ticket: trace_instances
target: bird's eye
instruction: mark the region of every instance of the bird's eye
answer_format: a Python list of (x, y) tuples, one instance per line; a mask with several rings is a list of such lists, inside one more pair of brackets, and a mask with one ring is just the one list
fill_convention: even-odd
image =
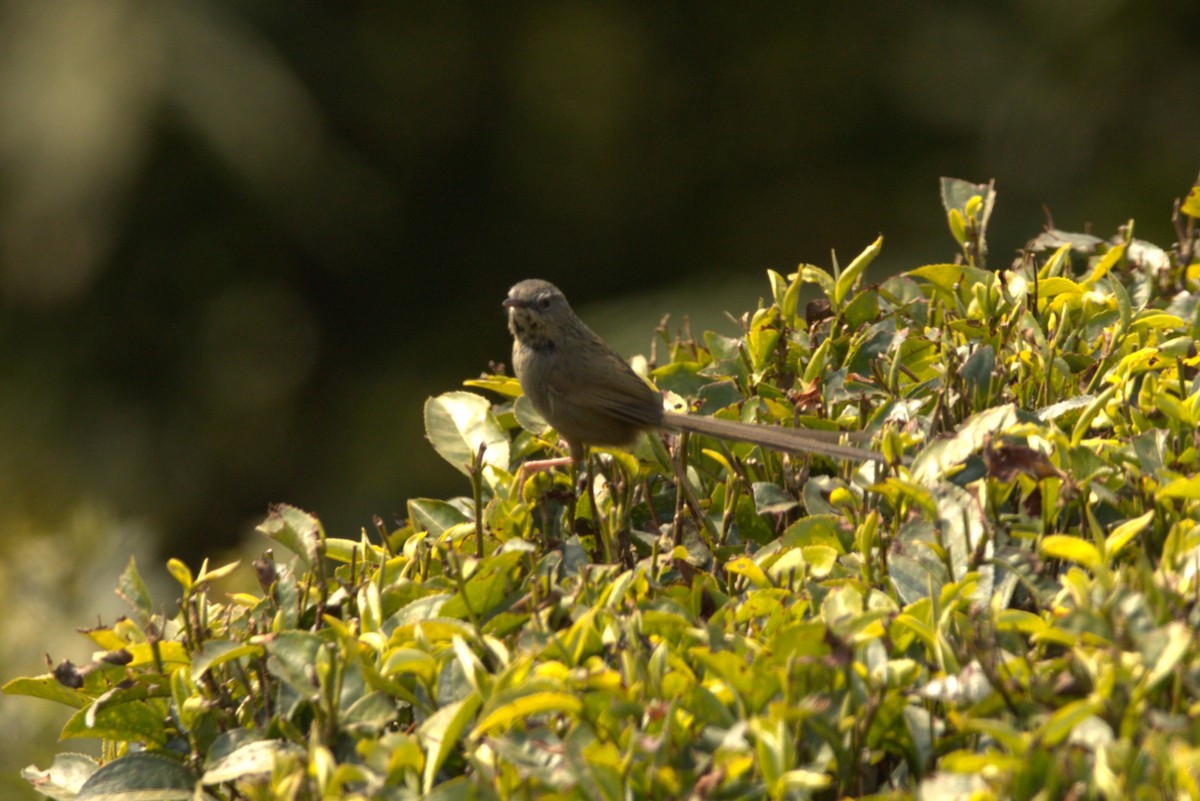
[(538, 303), (539, 309), (546, 310), (550, 308), (552, 300), (550, 296), (544, 296), (539, 299)]

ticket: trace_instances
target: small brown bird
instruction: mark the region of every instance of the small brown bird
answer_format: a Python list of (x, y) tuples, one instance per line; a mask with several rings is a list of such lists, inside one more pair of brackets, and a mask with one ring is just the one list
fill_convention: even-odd
[(824, 439), (833, 432), (813, 432), (778, 426), (749, 424), (703, 416), (665, 412), (660, 394), (630, 368), (626, 361), (578, 318), (559, 289), (547, 281), (529, 278), (514, 285), (503, 302), (508, 311), (509, 330), (514, 337), (513, 366), (524, 393), (535, 408), (569, 444), (573, 460), (580, 463), (586, 445), (630, 445), (642, 430), (657, 429), (692, 432), (718, 438), (745, 442), (780, 451), (817, 453), (840, 459), (885, 462), (882, 454)]

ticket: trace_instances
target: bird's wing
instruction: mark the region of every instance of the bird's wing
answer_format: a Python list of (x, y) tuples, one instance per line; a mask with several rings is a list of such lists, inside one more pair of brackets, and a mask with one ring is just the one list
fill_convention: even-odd
[[(637, 427), (650, 427), (658, 425), (662, 417), (662, 403), (660, 394), (638, 376), (616, 352), (597, 340), (602, 348), (593, 347), (587, 357), (560, 363), (557, 370), (547, 375), (548, 393), (552, 404), (559, 405), (558, 398), (568, 399), (562, 404), (590, 409), (593, 413), (609, 415), (617, 420)], [(604, 377), (603, 383), (596, 380), (597, 374)]]

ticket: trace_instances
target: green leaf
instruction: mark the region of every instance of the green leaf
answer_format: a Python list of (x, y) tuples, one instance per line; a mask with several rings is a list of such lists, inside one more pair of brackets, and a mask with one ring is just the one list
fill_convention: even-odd
[(726, 563), (726, 570), (731, 573), (745, 577), (756, 587), (762, 588), (774, 586), (767, 575), (759, 565), (748, 557), (738, 557)]
[(274, 739), (249, 741), (209, 764), (202, 778), (203, 783), (209, 785), (236, 781), (245, 777), (261, 775), (269, 775), (280, 756), (288, 755), (294, 758), (302, 758), (305, 754), (304, 749), (282, 740)]
[(365, 558), (380, 552), (378, 548), (362, 540), (352, 540), (344, 538), (324, 537), (322, 543), (324, 556), (328, 559), (346, 564), (354, 562), (360, 562)]
[(838, 555), (846, 553), (838, 533), (841, 517), (830, 514), (812, 514), (803, 517), (787, 527), (780, 539), (780, 545), (791, 547), (821, 545), (833, 548)]
[(1200, 185), (1192, 187), (1180, 207), (1180, 211), (1186, 215), (1193, 218), (1200, 218)]
[(360, 696), (347, 706), (340, 716), (340, 720), (347, 726), (366, 733), (381, 730), (397, 718), (397, 706), (395, 697), (383, 692), (376, 691)]
[(734, 518), (741, 536), (746, 540), (764, 545), (772, 541), (775, 537), (775, 530), (756, 512), (756, 500), (744, 495), (738, 498)]
[(991, 392), (992, 379), (995, 368), (995, 352), (991, 345), (983, 345), (975, 350), (963, 364), (960, 373), (975, 405), (979, 406), (985, 403)]
[(996, 617), (996, 631), (1013, 631), (1025, 634), (1034, 634), (1045, 630), (1048, 626), (1045, 620), (1040, 616), (1027, 611), (1016, 609), (1006, 609), (999, 612)]
[(844, 302), (869, 264), (878, 256), (882, 248), (883, 237), (880, 236), (854, 259), (851, 263), (838, 277), (835, 285), (832, 303), (835, 310), (842, 310)]
[(168, 559), (167, 566), (168, 571), (172, 576), (181, 586), (185, 593), (189, 592), (193, 584), (193, 577), (191, 572), (185, 563), (177, 559)]
[(276, 504), (271, 507), (268, 517), (255, 529), (260, 533), (269, 537), (287, 548), (299, 557), (306, 566), (310, 566), (317, 560), (317, 552), (323, 533), (319, 520), (315, 516), (296, 507), (286, 504)]
[(995, 191), (990, 184), (981, 184), (950, 177), (942, 177), (940, 181), (941, 199), (946, 213), (956, 209), (970, 217), (981, 217), (982, 222), (986, 223), (994, 200)]
[(1176, 479), (1159, 488), (1155, 495), (1155, 499), (1160, 501), (1170, 499), (1200, 500), (1200, 475), (1194, 475), (1189, 477)]
[(221, 640), (211, 639), (205, 641), (192, 660), (191, 669), (192, 680), (197, 683), (201, 682), (204, 673), (213, 668), (244, 656), (255, 656), (260, 655), (265, 651), (262, 645), (243, 643), (230, 640)]
[(197, 784), (197, 777), (178, 761), (160, 755), (148, 753), (134, 753), (109, 762), (96, 770), (80, 789), (76, 801), (139, 801), (144, 798), (156, 801), (191, 801)]
[(131, 557), (119, 581), (116, 592), (135, 612), (135, 618), (140, 625), (145, 627), (150, 620), (153, 612), (153, 604), (147, 588), (138, 571), (135, 559)]
[(484, 559), (478, 568), (465, 585), (465, 598), (461, 591), (442, 606), (440, 614), (449, 618), (468, 619), (472, 614), (486, 619), (504, 600), (512, 595), (517, 587), (513, 573), (519, 563), (525, 559), (525, 554), (515, 550), (496, 554)]
[(956, 301), (955, 291), (964, 284), (969, 287), (977, 285), (989, 286), (996, 280), (993, 273), (977, 267), (955, 264), (931, 264), (914, 269), (905, 274), (910, 278), (926, 281), (935, 288), (936, 293), (950, 301)]
[(798, 502), (795, 497), (785, 492), (776, 484), (769, 482), (754, 482), (753, 489), (755, 508), (759, 515), (773, 515), (784, 514), (797, 506)]
[(100, 766), (91, 756), (75, 753), (63, 753), (55, 756), (50, 768), (41, 770), (32, 765), (25, 768), (21, 775), (41, 794), (57, 801), (73, 801), (86, 781)]
[(423, 651), (411, 648), (399, 648), (388, 651), (381, 672), (387, 677), (403, 677), (412, 676), (423, 682), (429, 682), (435, 677), (440, 666), (434, 657)]
[(1080, 565), (1089, 569), (1094, 569), (1103, 563), (1101, 555), (1094, 545), (1089, 542), (1078, 537), (1067, 535), (1048, 535), (1040, 542), (1040, 552), (1044, 557), (1064, 560)]
[(820, 545), (813, 545), (800, 548), (808, 567), (811, 575), (821, 579), (829, 575), (837, 561), (838, 551), (831, 547)]
[(278, 634), (267, 646), (268, 655), (267, 667), (270, 673), (288, 685), (302, 698), (315, 697), (319, 690), (318, 679), (315, 669), (318, 651), (325, 645), (325, 641), (313, 634), (301, 631), (289, 631)]
[(1104, 550), (1106, 559), (1110, 560), (1116, 557), (1129, 542), (1148, 526), (1155, 516), (1155, 511), (1151, 509), (1140, 516), (1126, 521), (1117, 526), (1106, 538)]
[(1075, 282), (1063, 277), (1048, 277), (1042, 279), (1037, 285), (1040, 298), (1050, 298), (1065, 294), (1075, 296), (1083, 295), (1084, 288)]
[(98, 699), (94, 704), (75, 713), (68, 721), (60, 734), (61, 738), (92, 738), (116, 741), (138, 742), (143, 741), (161, 746), (166, 744), (168, 733), (162, 724), (167, 711), (160, 699), (144, 699), (144, 689), (140, 693), (133, 690), (133, 700), (120, 701), (115, 697)]
[(875, 320), (879, 315), (879, 293), (873, 289), (867, 289), (856, 293), (843, 310), (843, 318), (850, 329), (857, 329)]
[(779, 303), (781, 315), (789, 324), (794, 320), (797, 314), (799, 295), (800, 297), (800, 288), (802, 283), (798, 274), (788, 284), (781, 303)]
[(1092, 422), (1117, 393), (1119, 386), (1115, 384), (1105, 389), (1086, 406), (1073, 427), (1070, 441), (1073, 446), (1080, 444), (1090, 428)]
[(46, 674), (41, 676), (18, 678), (10, 681), (3, 685), (3, 693), (11, 695), (21, 695), (53, 701), (79, 709), (88, 706), (94, 699), (87, 695), (64, 685), (51, 674)]
[(410, 499), (408, 503), (408, 512), (414, 527), (419, 531), (427, 531), (435, 538), (440, 538), (450, 527), (471, 521), (472, 517), (456, 505), (443, 501), (428, 499)]
[(1085, 288), (1090, 288), (1107, 275), (1124, 258), (1127, 246), (1125, 242), (1121, 242), (1107, 251), (1082, 283)]
[(464, 381), (463, 385), (469, 387), (489, 390), (508, 398), (517, 398), (523, 395), (518, 379), (514, 377), (501, 375), (488, 375), (483, 377)]
[(967, 244), (966, 220), (964, 214), (958, 208), (952, 208), (948, 210), (947, 217), (949, 227), (953, 237), (961, 246)]
[(925, 448), (914, 461), (912, 471), (915, 478), (923, 484), (929, 484), (946, 475), (952, 467), (962, 462), (973, 453), (983, 450), (988, 439), (997, 435), (1017, 422), (1016, 407), (1012, 403), (982, 411), (968, 418), (950, 438), (937, 440)]
[(1104, 708), (1104, 702), (1088, 698), (1070, 702), (1055, 711), (1045, 723), (1039, 727), (1036, 736), (1048, 746), (1053, 747), (1060, 743), (1070, 734), (1073, 729), (1087, 719), (1102, 712)]
[(223, 579), (231, 575), (237, 570), (240, 565), (240, 561), (235, 561), (213, 569), (208, 569), (206, 560), (202, 566), (200, 573), (195, 579), (195, 585), (204, 586)]
[(776, 345), (782, 333), (777, 328), (769, 327), (758, 327), (753, 329), (747, 334), (746, 341), (751, 367), (755, 370), (762, 370), (772, 359)]
[(464, 698), (442, 707), (424, 721), (418, 728), (418, 735), (424, 747), (426, 758), (422, 782), (423, 792), (429, 793), (432, 788), (438, 772), (454, 750), (459, 746), (463, 732), (473, 719), (481, 704), (482, 700), (478, 693), (472, 692)]
[(424, 409), (426, 436), (440, 456), (465, 475), (470, 475), (470, 468), (483, 447), (483, 464), (491, 465), (507, 470), (509, 466), (509, 438), (492, 413), (491, 405), (486, 399), (473, 393), (457, 391), (444, 394), (427, 400)]
[(834, 297), (836, 284), (833, 277), (825, 270), (814, 265), (802, 264), (798, 269), (800, 280), (805, 283), (816, 283), (831, 302)]
[(1176, 315), (1158, 311), (1144, 310), (1135, 315), (1130, 327), (1135, 331), (1158, 330), (1176, 330), (1184, 328), (1184, 321)]
[(810, 384), (816, 381), (817, 378), (827, 372), (827, 361), (829, 357), (832, 339), (828, 338), (821, 342), (821, 343), (813, 353), (808, 364), (806, 365), (803, 377), (805, 382)]
[[(790, 315), (784, 307), (784, 300), (789, 282), (778, 272), (772, 269), (766, 271), (771, 290), (771, 295), (773, 300), (785, 317)], [(791, 313), (794, 314), (794, 306)]]
[(1195, 641), (1194, 632), (1190, 627), (1179, 621), (1169, 622), (1160, 632), (1165, 638), (1165, 642), (1156, 653), (1147, 654), (1147, 663), (1152, 666), (1145, 680), (1146, 690), (1152, 690), (1160, 683), (1174, 672), (1179, 664), (1193, 647)]
[(577, 696), (563, 692), (535, 692), (510, 700), (499, 708), (494, 710), (478, 723), (470, 735), (473, 740), (497, 730), (506, 728), (513, 723), (531, 716), (548, 713), (559, 713), (573, 716), (579, 714), (584, 706)]

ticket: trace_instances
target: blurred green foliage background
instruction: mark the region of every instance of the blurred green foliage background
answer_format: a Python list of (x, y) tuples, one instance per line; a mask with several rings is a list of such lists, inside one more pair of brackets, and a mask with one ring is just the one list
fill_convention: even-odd
[[(89, 659), (73, 628), (120, 612), (110, 589), (130, 553), (153, 575), (167, 553), (192, 562), (263, 546), (246, 534), (274, 500), (313, 509), (339, 537), (403, 512), (407, 497), (463, 494), (465, 483), (422, 439), (422, 401), (509, 357), (500, 299), (515, 280), (538, 276), (557, 282), (594, 326), (628, 351), (643, 350), (664, 311), (712, 320), (751, 307), (766, 287), (762, 271), (852, 258), (881, 231), (886, 237), (880, 271), (952, 255), (937, 198), (938, 175), (997, 181), (1001, 201), (992, 222), (992, 265), (1000, 265), (1043, 224), (1045, 203), (1059, 226), (1108, 234), (1132, 216), (1143, 239), (1170, 241), (1170, 200), (1186, 192), (1200, 167), (1200, 7), (1193, 0), (943, 3), (589, 4), (162, 2), (147, 0), (0, 0), (0, 548), (0, 595), (8, 610), (0, 644), (2, 676), (40, 672), (44, 657)], [(36, 703), (0, 698), (6, 720), (0, 789), (62, 723), (26, 720)]]

